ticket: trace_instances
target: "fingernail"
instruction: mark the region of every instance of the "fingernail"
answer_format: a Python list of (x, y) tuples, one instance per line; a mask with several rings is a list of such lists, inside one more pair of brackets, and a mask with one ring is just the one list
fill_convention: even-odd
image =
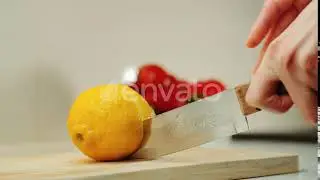
[(248, 39), (246, 43), (246, 45), (248, 48), (252, 48), (256, 46), (256, 42), (251, 39)]
[(246, 45), (249, 49), (250, 48), (253, 47), (253, 43), (252, 36), (253, 29), (252, 27), (247, 38)]

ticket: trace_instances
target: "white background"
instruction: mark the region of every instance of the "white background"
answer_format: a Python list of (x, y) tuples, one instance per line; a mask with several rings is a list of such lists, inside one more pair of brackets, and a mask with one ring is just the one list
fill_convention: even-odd
[[(0, 143), (8, 143), (34, 141), (58, 141), (67, 139), (65, 123), (70, 105), (79, 92), (96, 85), (120, 80), (124, 68), (150, 62), (157, 62), (163, 64), (170, 71), (180, 77), (188, 79), (209, 78), (219, 78), (231, 88), (236, 85), (250, 80), (250, 72), (258, 55), (258, 49), (249, 49), (245, 48), (245, 42), (251, 27), (263, 4), (263, 0), (85, 0), (0, 0)], [(264, 112), (252, 117), (251, 122), (257, 130), (293, 129), (300, 128), (304, 125), (296, 110), (282, 116), (274, 115)]]

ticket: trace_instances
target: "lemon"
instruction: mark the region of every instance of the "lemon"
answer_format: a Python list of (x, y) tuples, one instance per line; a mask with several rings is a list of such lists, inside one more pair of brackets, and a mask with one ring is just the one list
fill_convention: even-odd
[(73, 143), (82, 153), (95, 160), (100, 161), (112, 161), (124, 159), (139, 149), (142, 143), (143, 137), (146, 132), (144, 132), (144, 121), (152, 118), (155, 114), (155, 112), (145, 99), (138, 93), (126, 85), (118, 84), (108, 84), (90, 88), (80, 94), (76, 99), (71, 107), (67, 121), (67, 129)]

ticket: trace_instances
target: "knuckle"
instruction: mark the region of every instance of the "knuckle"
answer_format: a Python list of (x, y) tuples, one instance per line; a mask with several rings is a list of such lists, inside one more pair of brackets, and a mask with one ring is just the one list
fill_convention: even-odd
[(268, 59), (272, 61), (277, 61), (279, 58), (280, 52), (281, 54), (280, 49), (280, 42), (276, 40), (272, 41), (274, 42), (271, 42), (269, 46), (267, 52), (268, 50), (267, 54), (268, 52)]
[(261, 106), (262, 99), (259, 93), (256, 93), (251, 90), (247, 92), (245, 97), (245, 101), (248, 102), (246, 103), (252, 106), (258, 107), (262, 107)]
[(279, 61), (280, 61), (279, 63), (281, 71), (287, 72), (287, 70), (288, 72), (290, 68), (292, 63), (291, 63), (292, 61), (290, 56), (286, 53), (281, 53), (283, 54), (279, 55)]
[(312, 71), (317, 68), (317, 55), (315, 54), (308, 54), (306, 58), (301, 58), (301, 60), (300, 60), (302, 68), (307, 71)]
[(288, 71), (292, 63), (291, 62), (291, 56), (285, 48), (282, 41), (278, 40), (274, 40), (269, 46), (268, 51), (268, 57), (269, 61), (273, 61), (269, 64), (272, 64), (272, 68), (274, 69), (278, 69), (280, 72), (284, 71)]

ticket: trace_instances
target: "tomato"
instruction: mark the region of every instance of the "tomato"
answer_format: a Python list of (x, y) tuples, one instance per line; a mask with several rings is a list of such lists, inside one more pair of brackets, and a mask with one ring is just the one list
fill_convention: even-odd
[(132, 87), (138, 87), (140, 93), (154, 109), (157, 114), (169, 111), (187, 104), (188, 103), (192, 102), (205, 97), (214, 95), (225, 90), (226, 88), (224, 84), (220, 81), (215, 79), (211, 79), (199, 81), (195, 83), (190, 83), (187, 81), (179, 78), (168, 72), (161, 66), (156, 64), (147, 64), (140, 67), (139, 69), (137, 81)]
[(226, 89), (225, 85), (220, 81), (213, 79), (209, 79), (211, 80), (200, 81), (196, 83), (197, 95), (201, 98), (211, 96), (223, 91)]
[(144, 84), (145, 85), (155, 84), (159, 84), (163, 83), (168, 74), (167, 73), (161, 66), (154, 64), (148, 64), (141, 66), (139, 69), (137, 80), (137, 83), (140, 85)]

